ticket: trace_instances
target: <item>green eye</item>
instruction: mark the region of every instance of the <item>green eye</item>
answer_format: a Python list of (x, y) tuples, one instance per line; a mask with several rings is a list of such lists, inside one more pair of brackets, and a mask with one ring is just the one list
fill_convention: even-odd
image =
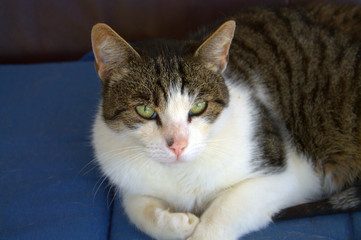
[(204, 112), (207, 106), (207, 102), (199, 102), (190, 109), (189, 114), (190, 116), (199, 115)]
[(154, 109), (151, 108), (146, 105), (140, 105), (136, 107), (136, 112), (142, 117), (146, 119), (154, 119), (157, 115), (157, 114)]

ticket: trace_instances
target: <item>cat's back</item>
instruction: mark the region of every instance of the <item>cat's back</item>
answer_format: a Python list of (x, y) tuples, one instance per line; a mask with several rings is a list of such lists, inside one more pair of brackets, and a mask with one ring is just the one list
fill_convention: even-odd
[[(231, 81), (241, 82), (253, 92), (255, 97), (267, 107), (275, 119), (287, 129), (293, 143), (298, 150), (311, 157), (324, 173), (343, 171), (345, 176), (339, 178), (341, 185), (350, 180), (346, 175), (350, 174), (359, 175), (361, 163), (361, 43), (359, 36), (354, 34), (355, 29), (361, 27), (352, 19), (346, 18), (345, 14), (337, 13), (335, 5), (324, 4), (312, 7), (298, 6), (285, 7), (253, 8), (236, 16), (237, 28), (230, 52), (230, 60), (226, 75)], [(361, 8), (356, 7), (345, 9), (360, 17)], [(349, 173), (351, 168), (357, 169), (353, 173)]]

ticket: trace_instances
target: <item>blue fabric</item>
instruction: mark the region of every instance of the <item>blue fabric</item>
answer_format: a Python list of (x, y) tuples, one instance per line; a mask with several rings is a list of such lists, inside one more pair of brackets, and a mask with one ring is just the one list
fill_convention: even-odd
[(351, 216), (352, 224), (350, 227), (351, 227), (354, 233), (355, 239), (361, 239), (361, 212), (355, 212), (354, 214), (353, 212)]
[(138, 230), (134, 225), (130, 223), (123, 209), (119, 199), (117, 198), (116, 198), (114, 203), (112, 220), (111, 227), (110, 236), (110, 240), (136, 239), (137, 240), (151, 240), (151, 238), (147, 236), (143, 233)]
[[(257, 232), (250, 234), (244, 239), (246, 240), (265, 239), (263, 240), (284, 239), (294, 240), (315, 239), (360, 239), (361, 236), (357, 237), (354, 233), (352, 225), (352, 214), (337, 214), (329, 216), (322, 216), (310, 218), (298, 219), (291, 220), (285, 221), (281, 221), (273, 223), (267, 228)], [(359, 222), (354, 224), (361, 228), (361, 223)]]
[[(113, 240), (128, 239), (149, 240), (149, 238), (134, 227), (128, 220), (117, 197), (111, 205), (112, 196), (108, 196), (108, 190), (96, 167), (92, 162), (93, 158), (90, 140), (90, 131), (100, 93), (100, 82), (94, 70), (93, 57), (90, 52), (81, 62), (10, 66), (0, 66), (0, 212), (0, 239), (109, 239)], [(248, 240), (261, 239), (361, 239), (361, 212), (342, 214), (277, 222), (260, 231), (247, 235), (244, 239)]]
[(93, 63), (74, 62), (70, 63), (48, 64), (21, 66), (0, 66), (0, 200), (0, 239), (107, 239), (110, 213), (107, 203), (107, 191), (104, 185), (99, 187), (97, 194), (99, 175), (92, 164), (87, 164), (93, 159), (90, 141), (90, 127), (99, 98), (100, 84), (93, 69)]

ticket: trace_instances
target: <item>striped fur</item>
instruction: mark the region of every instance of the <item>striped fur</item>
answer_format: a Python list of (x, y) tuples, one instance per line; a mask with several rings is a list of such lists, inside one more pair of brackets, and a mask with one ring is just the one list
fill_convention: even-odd
[[(270, 110), (276, 121), (282, 123), (290, 136), (291, 140), (298, 150), (311, 157), (318, 172), (323, 175), (330, 194), (340, 190), (352, 184), (360, 178), (361, 168), (360, 128), (361, 110), (361, 46), (359, 40), (352, 35), (339, 32), (334, 28), (326, 28), (308, 15), (299, 8), (268, 8), (256, 8), (243, 14), (236, 18), (238, 28), (230, 52), (230, 62), (226, 74), (233, 78), (245, 80), (247, 85), (257, 95), (261, 90), (263, 95), (261, 100)], [(259, 78), (251, 78), (256, 73)]]
[[(346, 188), (345, 192), (341, 193), (324, 201), (325, 205), (320, 202), (285, 211), (281, 214), (283, 218), (294, 217), (301, 217), (350, 210), (361, 209), (361, 198), (359, 185), (347, 189), (361, 178), (361, 130), (360, 126), (361, 118), (361, 45), (359, 40), (361, 31), (361, 7), (348, 5), (316, 3), (312, 3), (308, 5), (288, 8), (255, 8), (236, 17), (238, 29), (232, 44), (229, 67), (226, 73), (231, 76), (237, 75), (239, 79), (247, 79), (247, 84), (254, 92), (256, 96), (262, 91), (261, 101), (271, 110), (276, 121), (282, 122), (290, 135), (291, 140), (298, 150), (311, 157), (316, 169), (324, 178), (324, 183), (326, 190), (326, 196), (340, 191)], [(255, 79), (251, 77), (255, 72), (263, 77)], [(345, 196), (349, 201), (337, 201)], [(297, 210), (297, 214), (290, 213)], [(305, 9), (312, 11), (306, 13)]]

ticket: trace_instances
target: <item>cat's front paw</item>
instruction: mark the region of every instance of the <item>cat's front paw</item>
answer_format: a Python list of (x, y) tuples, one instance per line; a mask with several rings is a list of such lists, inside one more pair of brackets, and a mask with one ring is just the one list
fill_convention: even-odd
[(157, 209), (155, 214), (157, 221), (158, 226), (161, 230), (165, 239), (185, 239), (191, 235), (199, 222), (199, 218), (191, 213), (173, 213), (166, 210)]

